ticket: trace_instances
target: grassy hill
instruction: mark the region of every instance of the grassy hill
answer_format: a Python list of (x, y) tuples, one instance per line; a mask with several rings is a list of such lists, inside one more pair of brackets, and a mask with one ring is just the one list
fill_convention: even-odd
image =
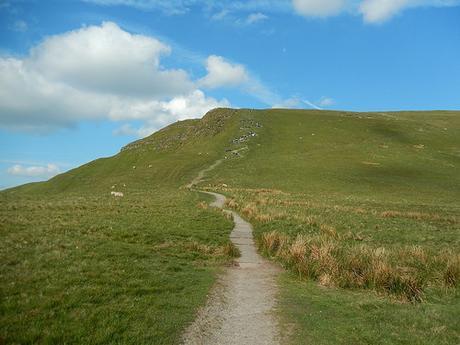
[(292, 273), (283, 279), (284, 288), (280, 305), (288, 325), (292, 326), (294, 343), (337, 344), (454, 344), (460, 341), (458, 312), (460, 305), (458, 285), (460, 278), (460, 112), (421, 112), (363, 113), (278, 110), (248, 112), (242, 117), (260, 124), (255, 138), (237, 145), (245, 147), (244, 156), (226, 162), (210, 174), (208, 184), (210, 189), (220, 191), (232, 198), (228, 204), (251, 220), (254, 225), (260, 249), (268, 256), (278, 261)]
[[(97, 160), (42, 183), (29, 184), (0, 193), (0, 260), (1, 288), (0, 343), (41, 343), (54, 344), (73, 343), (96, 344), (176, 344), (185, 325), (193, 320), (197, 307), (202, 304), (218, 270), (231, 259), (232, 249), (228, 236), (233, 224), (218, 211), (203, 208), (201, 202), (207, 198), (180, 188), (195, 176), (199, 170), (213, 162), (223, 150), (236, 123), (232, 110), (224, 110), (217, 113), (209, 113), (204, 119), (176, 123), (145, 139), (127, 146), (116, 156)], [(111, 196), (111, 191), (124, 193), (122, 199)]]
[[(447, 111), (370, 113), (292, 110), (249, 110), (215, 109), (202, 119), (179, 122), (127, 146), (116, 156), (97, 160), (43, 183), (29, 184), (0, 193), (1, 273), (2, 278), (1, 337), (8, 343), (177, 343), (180, 333), (202, 303), (220, 267), (231, 259), (232, 249), (227, 238), (232, 224), (220, 212), (203, 207), (204, 196), (183, 188), (200, 171), (220, 158), (224, 162), (206, 174), (206, 181), (199, 187), (221, 192), (231, 197), (228, 206), (237, 209), (254, 224), (258, 243), (262, 252), (283, 264), (287, 270), (281, 281), (280, 312), (294, 343), (353, 344), (453, 344), (459, 342), (460, 217), (460, 113)], [(111, 196), (111, 191), (123, 192), (122, 199)]]

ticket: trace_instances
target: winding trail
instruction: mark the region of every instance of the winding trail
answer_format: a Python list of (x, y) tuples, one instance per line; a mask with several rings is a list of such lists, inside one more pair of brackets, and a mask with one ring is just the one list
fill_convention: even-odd
[(221, 164), (223, 160), (222, 159), (218, 159), (220, 160), (215, 161), (212, 165), (205, 169), (201, 170), (198, 174), (186, 187), (190, 189), (192, 188), (203, 180), (205, 173), (210, 171), (212, 170), (220, 164)]
[[(232, 214), (235, 225), (230, 235), (230, 239), (241, 252), (241, 256), (236, 261), (235, 266), (227, 268), (221, 275), (209, 295), (205, 307), (200, 310), (196, 319), (185, 332), (183, 338), (184, 344), (241, 345), (262, 345), (280, 344), (278, 326), (274, 313), (277, 291), (276, 278), (280, 269), (258, 254), (254, 243), (251, 225), (240, 217), (236, 212), (226, 210), (224, 211)], [(224, 208), (225, 196), (217, 193), (200, 191), (215, 196), (215, 201), (210, 204), (214, 207)], [(218, 161), (210, 167), (204, 170), (187, 187), (192, 188), (202, 180), (206, 172), (211, 170), (222, 161)]]

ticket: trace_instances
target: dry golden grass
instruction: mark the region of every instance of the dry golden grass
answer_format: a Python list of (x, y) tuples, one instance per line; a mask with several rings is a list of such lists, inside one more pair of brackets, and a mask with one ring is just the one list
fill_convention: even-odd
[(222, 209), (221, 211), (224, 217), (228, 219), (228, 220), (232, 220), (233, 222), (233, 217), (232, 213), (226, 210), (224, 210)]
[(416, 260), (420, 263), (427, 263), (428, 259), (428, 255), (425, 249), (418, 245), (416, 245), (409, 247), (407, 250), (408, 255), (410, 256)]
[(308, 242), (306, 237), (304, 235), (300, 234), (299, 234), (291, 244), (289, 247), (288, 253), (289, 253), (291, 261), (298, 264), (302, 263), (306, 258)]
[(258, 222), (265, 223), (270, 222), (274, 220), (274, 217), (272, 215), (268, 214), (257, 214), (255, 217), (255, 218)]
[(271, 205), (291, 207), (294, 206), (298, 207), (311, 208), (316, 208), (333, 209), (338, 211), (353, 212), (359, 214), (371, 213), (375, 213), (375, 211), (365, 209), (361, 207), (357, 207), (337, 205), (330, 205), (319, 203), (308, 200), (291, 200), (281, 199), (277, 194), (277, 197), (269, 197), (265, 196), (262, 198), (257, 198), (255, 201), (257, 205)]
[(327, 273), (324, 273), (319, 277), (318, 282), (321, 286), (328, 287), (334, 286), (333, 285), (333, 283), (331, 275)]
[[(383, 247), (373, 248), (365, 245), (353, 246), (347, 246), (339, 238), (332, 236), (327, 232), (314, 236), (309, 236), (302, 234), (293, 237), (274, 231), (262, 234), (259, 245), (263, 252), (282, 261), (286, 266), (291, 268), (302, 277), (316, 280), (321, 286), (336, 286), (344, 288), (356, 288), (373, 289), (377, 291), (396, 296), (402, 301), (415, 302), (422, 301), (424, 288), (429, 285), (436, 285), (443, 284), (449, 287), (454, 287), (458, 285), (460, 280), (460, 256), (449, 252), (444, 253), (438, 256), (430, 256), (421, 246), (411, 246), (396, 250), (388, 250)], [(442, 281), (438, 279), (439, 274), (438, 267), (442, 272)]]
[(254, 218), (258, 213), (257, 205), (254, 203), (250, 203), (248, 204), (247, 204), (242, 208), (241, 209), (242, 214), (249, 218)]
[[(422, 301), (424, 290), (427, 286), (456, 287), (460, 279), (460, 259), (450, 252), (439, 255), (419, 245), (389, 248), (382, 247), (374, 248), (365, 244), (369, 238), (369, 234), (350, 230), (346, 233), (340, 233), (332, 224), (321, 221), (323, 214), (333, 215), (337, 212), (351, 213), (375, 217), (391, 218), (395, 217), (408, 218), (419, 221), (444, 221), (455, 222), (456, 218), (415, 211), (379, 211), (361, 207), (337, 205), (329, 205), (303, 200), (288, 200), (286, 195), (275, 190), (260, 189), (256, 190), (240, 189), (236, 196), (238, 201), (230, 198), (227, 202), (227, 207), (233, 208), (249, 219), (269, 226), (271, 222), (283, 220), (306, 226), (315, 232), (311, 234), (300, 233), (292, 237), (278, 231), (263, 232), (259, 240), (259, 247), (266, 254), (278, 260), (304, 278), (316, 280), (321, 286), (360, 289), (372, 289), (378, 292), (394, 296), (403, 301), (416, 302)], [(378, 224), (374, 227), (378, 229)]]
[(327, 235), (334, 238), (339, 238), (339, 236), (335, 228), (332, 226), (325, 224), (321, 224), (320, 226), (320, 230)]
[(460, 283), (460, 255), (456, 254), (458, 255), (452, 255), (448, 256), (446, 265), (443, 276), (444, 282), (447, 287), (455, 287), (459, 285)]
[(275, 231), (271, 231), (273, 232), (264, 233), (262, 236), (261, 245), (262, 243), (262, 248), (267, 250), (269, 253), (273, 253), (276, 255), (280, 254), (279, 253), (280, 249), (285, 248), (285, 247), (289, 240), (288, 236), (277, 232)]
[(218, 185), (214, 186), (211, 186), (205, 187), (202, 189), (211, 190), (216, 190), (225, 188), (226, 191), (233, 193), (237, 192), (238, 193), (247, 193), (261, 195), (289, 195), (290, 193), (275, 189), (263, 188), (256, 189), (246, 188), (240, 188), (222, 187), (222, 185)]
[(199, 252), (205, 254), (213, 254), (215, 253), (217, 248), (216, 248), (212, 246), (203, 244), (196, 241), (191, 241), (193, 242), (188, 243), (185, 245), (186, 249), (193, 251)]
[(270, 199), (266, 197), (258, 197), (255, 201), (256, 204), (259, 205), (267, 205), (269, 203)]
[(228, 243), (225, 245), (220, 247), (220, 251), (223, 255), (234, 258), (239, 257), (241, 254), (238, 248), (232, 243)]
[(208, 203), (207, 203), (203, 201), (202, 201), (198, 203), (197, 206), (198, 208), (203, 209), (208, 209)]
[(224, 256), (233, 258), (241, 256), (239, 250), (233, 243), (229, 242), (223, 245), (217, 246), (207, 245), (196, 241), (192, 241), (184, 244), (187, 250), (195, 251), (206, 255), (215, 256)]
[(234, 209), (238, 209), (239, 208), (239, 204), (234, 200), (236, 199), (226, 199), (225, 204), (226, 207)]
[[(368, 214), (385, 218), (406, 218), (421, 221), (443, 221), (457, 225), (460, 221), (456, 216), (445, 216), (437, 214), (417, 211), (406, 211), (390, 210), (380, 211), (373, 209), (353, 206), (337, 205), (332, 205), (325, 203), (315, 202), (311, 200), (294, 200), (286, 199), (292, 195), (277, 189), (260, 189), (238, 188), (225, 188), (225, 191), (238, 196), (240, 200), (249, 200), (248, 204), (255, 204), (255, 206), (267, 206), (286, 207), (290, 210), (294, 207), (300, 208), (300, 210), (311, 209), (318, 209), (331, 210), (343, 212), (349, 212), (361, 215)], [(274, 219), (283, 219), (288, 212), (287, 210), (280, 212), (269, 212)], [(239, 210), (241, 206), (233, 199), (227, 202), (228, 207)], [(209, 190), (224, 190), (221, 186), (203, 188)], [(299, 219), (306, 216), (302, 215), (289, 214), (291, 218)], [(313, 226), (318, 224), (309, 224)]]

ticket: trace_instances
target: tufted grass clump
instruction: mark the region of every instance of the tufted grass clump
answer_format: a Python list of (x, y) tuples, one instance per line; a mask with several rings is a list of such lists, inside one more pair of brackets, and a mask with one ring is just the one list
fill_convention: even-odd
[[(298, 274), (302, 278), (314, 280), (325, 286), (353, 289), (372, 289), (378, 292), (397, 297), (402, 301), (413, 302), (419, 302), (423, 300), (424, 291), (428, 285), (454, 287), (458, 285), (460, 273), (460, 261), (456, 255), (438, 255), (430, 256), (420, 247), (411, 246), (396, 250), (388, 250), (383, 247), (373, 248), (367, 245), (361, 245), (349, 246), (329, 234), (322, 234), (314, 236), (308, 236), (301, 234), (291, 237), (276, 230), (262, 234), (260, 238), (259, 245), (262, 252), (281, 261), (287, 267)], [(443, 278), (439, 279), (439, 272), (443, 272)]]

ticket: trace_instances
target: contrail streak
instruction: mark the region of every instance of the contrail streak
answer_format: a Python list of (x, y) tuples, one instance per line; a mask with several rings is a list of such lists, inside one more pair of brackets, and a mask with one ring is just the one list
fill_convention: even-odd
[(319, 110), (323, 110), (323, 109), (311, 102), (307, 100), (302, 100), (302, 102), (306, 104), (315, 109)]

